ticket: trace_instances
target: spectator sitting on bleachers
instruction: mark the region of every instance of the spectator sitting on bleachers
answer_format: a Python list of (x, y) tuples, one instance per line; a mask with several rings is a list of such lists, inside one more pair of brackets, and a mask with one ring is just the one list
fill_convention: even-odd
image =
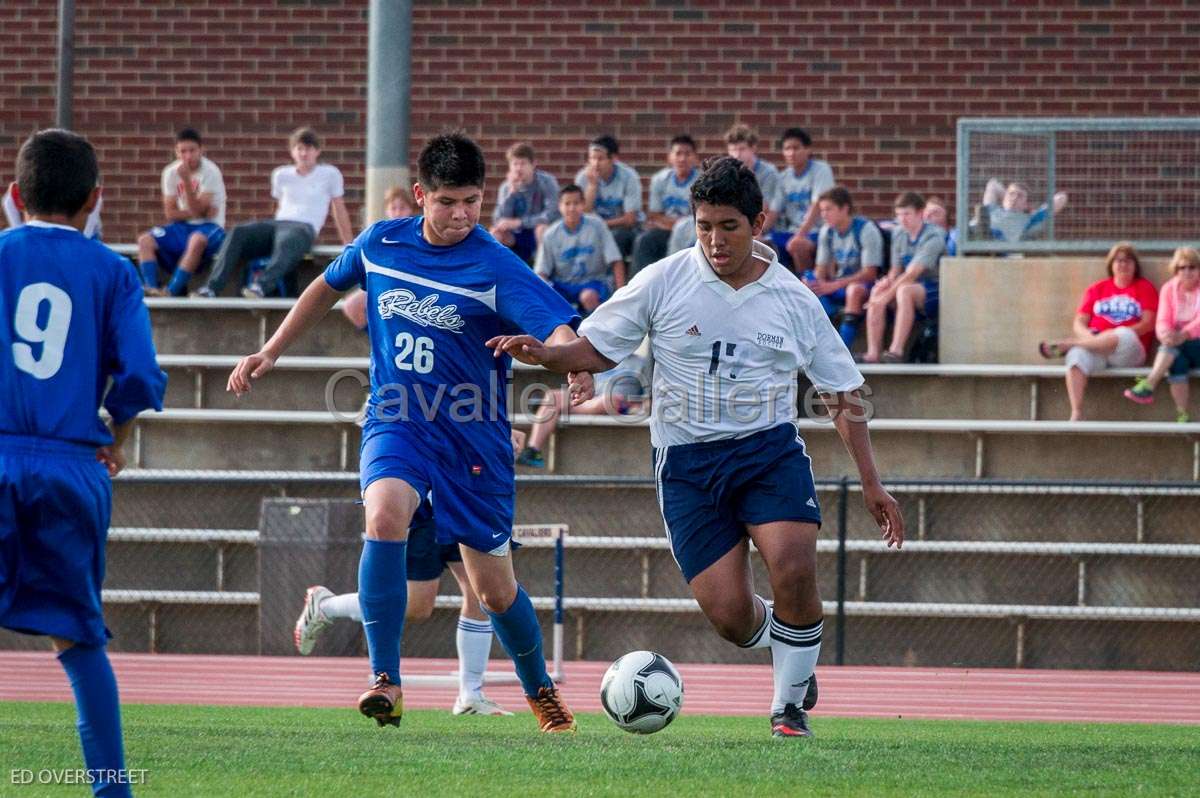
[(770, 210), (776, 216), (771, 231), (771, 239), (779, 254), (781, 262), (799, 274), (812, 268), (818, 244), (816, 234), (820, 224), (818, 218), (818, 198), (834, 187), (835, 181), (832, 169), (826, 161), (811, 157), (812, 138), (802, 128), (788, 128), (781, 136), (780, 145), (786, 167), (779, 174), (778, 189), (769, 200)]
[(1073, 336), (1060, 340), (1040, 342), (1039, 353), (1046, 358), (1066, 357), (1066, 386), (1071, 408), (1070, 421), (1083, 420), (1083, 400), (1089, 376), (1110, 367), (1137, 367), (1144, 363), (1152, 342), (1159, 299), (1153, 284), (1142, 275), (1138, 255), (1130, 243), (1117, 243), (1109, 252), (1106, 260), (1107, 278), (1093, 284), (1086, 289), (1073, 322)]
[(1200, 253), (1192, 247), (1175, 249), (1170, 265), (1171, 278), (1164, 284), (1159, 294), (1156, 333), (1161, 345), (1149, 375), (1124, 392), (1125, 397), (1140, 404), (1152, 404), (1157, 384), (1166, 376), (1179, 422), (1191, 421), (1188, 411), (1189, 391), (1188, 377), (1191, 370), (1200, 368)]
[(666, 254), (670, 255), (695, 245), (697, 240), (694, 216), (691, 212), (680, 218), (674, 223), (671, 231)]
[[(20, 227), (25, 224), (25, 215), (23, 205), (19, 201), (19, 190), (15, 181), (9, 185), (0, 201), (6, 218), (8, 229)], [(100, 213), (102, 205), (102, 197), (99, 197), (96, 205), (92, 212), (88, 215), (83, 233), (88, 239), (100, 240), (102, 232)]]
[(557, 219), (558, 181), (549, 173), (536, 168), (534, 148), (527, 142), (518, 142), (510, 147), (506, 154), (508, 169), (506, 179), (499, 187), (490, 234), (527, 262), (532, 262), (538, 243), (549, 224)]
[(584, 198), (584, 211), (599, 216), (608, 227), (623, 257), (630, 257), (638, 231), (642, 207), (640, 178), (636, 170), (616, 159), (619, 152), (619, 143), (612, 135), (601, 135), (591, 141), (588, 150), (588, 163), (576, 173), (574, 184), (582, 189)]
[(778, 214), (772, 210), (772, 203), (779, 188), (779, 172), (776, 167), (757, 155), (758, 134), (753, 128), (745, 124), (739, 123), (732, 126), (725, 134), (727, 154), (739, 160), (754, 173), (763, 196), (764, 210), (767, 214), (760, 239), (773, 245), (771, 231), (775, 226), (775, 220)]
[[(176, 159), (162, 170), (160, 183), (164, 224), (142, 233), (137, 239), (138, 261), (144, 292), (147, 296), (186, 296), (189, 279), (216, 254), (224, 240), (226, 190), (220, 169), (205, 156), (200, 135), (194, 128), (183, 128), (176, 136), (174, 148)], [(171, 276), (166, 290), (160, 288), (159, 269), (167, 271)]]
[[(389, 219), (403, 218), (415, 215), (417, 211), (415, 200), (410, 191), (399, 185), (391, 187), (385, 194), (384, 201), (384, 218)], [(356, 288), (343, 300), (342, 309), (344, 315), (358, 330), (365, 331), (367, 326), (366, 309), (366, 293), (360, 288)]]
[(1043, 204), (1033, 211), (1029, 211), (1029, 193), (1027, 188), (1019, 182), (1012, 182), (1006, 187), (999, 179), (992, 178), (986, 185), (982, 202), (975, 221), (976, 237), (1008, 242), (1016, 242), (1032, 238), (1041, 232), (1051, 213), (1059, 214), (1068, 202), (1068, 195), (1064, 192), (1058, 192), (1053, 196), (1051, 204)]
[[(944, 235), (940, 229), (923, 221), (924, 198), (915, 192), (907, 192), (898, 196), (895, 206), (897, 225), (892, 232), (890, 272), (874, 284), (867, 305), (868, 346), (863, 358), (864, 362), (903, 363), (907, 342), (919, 313), (931, 321), (936, 319), (938, 300), (938, 266), (945, 247)], [(895, 307), (894, 329), (890, 348), (881, 353), (889, 308)]]
[(923, 217), (925, 221), (942, 228), (946, 235), (946, 246), (945, 255), (956, 256), (957, 252), (958, 230), (950, 225), (947, 205), (941, 197), (935, 195), (926, 198), (926, 205)]
[(200, 297), (218, 297), (229, 278), (239, 273), (245, 261), (264, 256), (271, 257), (260, 277), (241, 290), (244, 297), (259, 298), (265, 296), (264, 285), (269, 288), (294, 271), (310, 249), (331, 213), (342, 244), (347, 245), (354, 239), (349, 217), (343, 198), (343, 176), (335, 166), (319, 162), (320, 142), (312, 128), (299, 128), (291, 135), (289, 143), (293, 164), (276, 167), (271, 176), (271, 195), (278, 201), (274, 220), (262, 220), (240, 224), (230, 232), (216, 257), (208, 283), (193, 294)]
[(561, 413), (617, 416), (648, 411), (652, 366), (648, 344), (644, 343), (636, 352), (620, 362), (611, 370), (594, 374), (594, 397), (572, 408), (565, 388), (545, 392), (543, 404), (538, 408), (535, 421), (528, 436), (528, 444), (519, 453), (516, 464), (540, 468), (546, 467), (543, 451), (547, 442), (556, 429)]
[(633, 252), (631, 276), (644, 267), (665, 257), (668, 253), (668, 247), (673, 228), (677, 220), (691, 217), (690, 200), (690, 189), (698, 174), (696, 144), (689, 135), (681, 134), (670, 140), (668, 155), (668, 166), (654, 174), (650, 182), (646, 227), (637, 237)]
[(571, 184), (562, 189), (559, 196), (559, 211), (562, 217), (548, 228), (539, 246), (534, 271), (554, 288), (559, 294), (587, 315), (611, 295), (612, 291), (625, 285), (626, 280), (625, 265), (615, 239), (601, 218), (584, 212), (584, 191), (578, 186)]
[(804, 279), (831, 318), (843, 311), (839, 334), (849, 349), (855, 339), (869, 292), (884, 262), (883, 237), (877, 225), (866, 217), (853, 214), (852, 195), (843, 187), (837, 186), (818, 195), (817, 206), (824, 223), (819, 232), (815, 271), (805, 272)]

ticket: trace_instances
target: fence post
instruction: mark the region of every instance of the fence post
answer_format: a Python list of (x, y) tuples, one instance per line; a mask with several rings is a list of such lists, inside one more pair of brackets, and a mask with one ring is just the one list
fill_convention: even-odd
[(844, 664), (845, 652), (845, 606), (847, 571), (847, 558), (846, 554), (848, 481), (846, 476), (842, 476), (838, 490), (837, 515), (838, 542), (837, 557), (837, 574), (835, 663), (840, 666)]

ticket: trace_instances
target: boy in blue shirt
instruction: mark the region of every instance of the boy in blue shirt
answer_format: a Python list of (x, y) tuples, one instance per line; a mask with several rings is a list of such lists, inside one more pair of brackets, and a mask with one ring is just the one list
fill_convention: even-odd
[[(124, 467), (123, 445), (140, 410), (161, 409), (166, 380), (157, 363), (139, 279), (127, 261), (100, 243), (85, 238), (82, 231), (100, 196), (96, 153), (84, 138), (63, 130), (45, 130), (27, 139), (18, 156), (18, 189), (29, 223), (0, 235), (0, 378), (5, 390), (0, 393), (0, 626), (24, 633), (50, 636), (74, 692), (82, 749), (94, 795), (128, 796), (131, 773), (125, 770), (117, 685), (105, 650), (108, 637), (101, 606), (105, 544), (111, 511), (111, 477)], [(111, 416), (111, 427), (96, 415), (101, 403)]]
[[(420, 153), (414, 196), (424, 215), (380, 222), (367, 229), (307, 288), (264, 349), (241, 360), (230, 376), (229, 389), (240, 395), (269, 370), (286, 348), (324, 316), (343, 292), (357, 285), (367, 292), (372, 384), (360, 451), (361, 484), (366, 512), (366, 531), (358, 578), (358, 594), (375, 682), (358, 700), (359, 711), (381, 724), (398, 725), (401, 716), (400, 645), (406, 606), (406, 544), (413, 514), (426, 496), (432, 503), (439, 544), (458, 543), (469, 579), (517, 673), (542, 732), (574, 732), (575, 721), (546, 671), (540, 628), (531, 602), (513, 575), (510, 540), (515, 492), (513, 456), (505, 396), (510, 360), (496, 357), (483, 344), (504, 329), (519, 328), (544, 341), (574, 341), (578, 315), (518, 257), (478, 225), (486, 166), (479, 145), (460, 133), (431, 138)], [(571, 379), (578, 402), (592, 392), (591, 377), (577, 376)]]

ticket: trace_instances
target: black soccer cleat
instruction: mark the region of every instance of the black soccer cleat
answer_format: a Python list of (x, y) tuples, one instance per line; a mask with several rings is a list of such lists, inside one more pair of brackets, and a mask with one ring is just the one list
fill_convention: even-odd
[(807, 688), (805, 696), (802, 703), (802, 709), (806, 711), (813, 709), (817, 703), (818, 699), (818, 693), (817, 678), (814, 672), (810, 678)]
[(783, 712), (771, 716), (772, 737), (813, 737), (812, 733), (808, 725), (807, 714), (795, 705), (790, 703), (785, 705)]

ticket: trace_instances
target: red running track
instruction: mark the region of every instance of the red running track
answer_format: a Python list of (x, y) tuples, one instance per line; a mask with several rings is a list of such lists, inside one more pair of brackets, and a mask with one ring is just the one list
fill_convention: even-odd
[[(820, 703), (815, 714), (850, 717), (906, 717), (911, 718), (1200, 724), (1200, 674), (1163, 672), (854, 667), (820, 666)], [(213, 705), (351, 707), (368, 682), (365, 660), (341, 658), (164, 655), (112, 653), (124, 703), (181, 703)], [(772, 693), (770, 668), (764, 665), (679, 665), (685, 684), (685, 713), (732, 715), (766, 715)], [(71, 694), (63, 672), (49, 652), (0, 652), (0, 701), (68, 701)], [(405, 708), (449, 708), (455, 697), (452, 660), (405, 659), (404, 674), (446, 676), (446, 685), (405, 684)], [(598, 686), (608, 662), (567, 662), (562, 690), (570, 706), (578, 711), (599, 711)], [(493, 684), (486, 689), (490, 697), (514, 711), (526, 708), (516, 684)], [(492, 660), (493, 670), (509, 670), (509, 662)]]

